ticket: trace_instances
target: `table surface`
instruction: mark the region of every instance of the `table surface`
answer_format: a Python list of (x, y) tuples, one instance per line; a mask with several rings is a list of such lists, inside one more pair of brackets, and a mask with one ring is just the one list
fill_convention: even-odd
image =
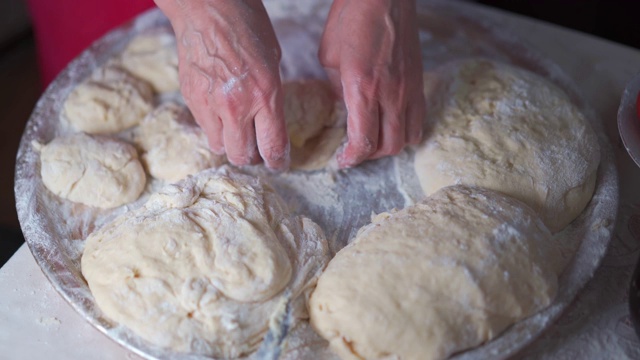
[[(635, 334), (630, 320), (627, 302), (629, 281), (640, 250), (640, 170), (626, 153), (617, 133), (616, 114), (624, 86), (640, 69), (640, 51), (635, 49), (535, 20), (474, 4), (464, 4), (518, 37), (527, 44), (555, 62), (580, 86), (584, 95), (605, 125), (605, 130), (613, 143), (620, 179), (620, 206), (613, 239), (601, 266), (592, 279), (558, 321), (554, 324), (538, 339), (518, 354), (516, 358), (576, 359), (625, 358), (640, 358), (640, 342)], [(27, 247), (23, 245), (0, 270), (0, 359), (141, 359), (138, 356), (122, 348), (95, 329), (75, 312), (55, 291), (38, 267)]]

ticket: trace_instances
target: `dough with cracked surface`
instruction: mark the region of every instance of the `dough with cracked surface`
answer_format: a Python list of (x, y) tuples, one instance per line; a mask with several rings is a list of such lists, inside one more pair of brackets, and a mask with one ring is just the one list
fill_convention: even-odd
[(311, 324), (342, 359), (444, 359), (455, 353), (481, 344), (495, 337), (512, 324), (548, 306), (556, 294), (560, 253), (551, 241), (551, 234), (534, 211), (519, 201), (490, 190), (460, 186), (443, 188), (421, 202), (396, 212), (380, 214), (358, 232), (356, 238), (333, 258), (320, 278), (310, 300)]
[(64, 114), (70, 125), (77, 130), (92, 134), (109, 134), (116, 133), (136, 125), (152, 110), (153, 93), (149, 84), (134, 77), (124, 70), (110, 63), (103, 67), (96, 69), (91, 77), (76, 86), (65, 100), (63, 107)]
[(100, 208), (111, 208), (132, 202), (137, 199), (144, 189), (146, 184), (146, 176), (143, 168), (138, 159), (137, 152), (133, 146), (118, 140), (101, 136), (92, 136), (82, 133), (77, 133), (70, 135), (58, 137), (45, 145), (39, 145), (42, 181), (49, 190), (60, 197), (79, 203)]
[(325, 167), (343, 141), (346, 133), (346, 117), (333, 93), (330, 85), (327, 81), (319, 80), (288, 81), (283, 84), (284, 98), (284, 113), (291, 145), (291, 167), (295, 169), (308, 170), (317, 170)]
[(120, 56), (121, 64), (124, 68), (136, 77), (148, 82), (157, 93), (171, 92), (179, 90), (178, 63), (178, 59), (175, 36), (168, 31), (156, 31), (158, 32), (144, 33), (133, 38)]
[(256, 178), (233, 172), (227, 168), (206, 170), (175, 184), (171, 184), (152, 196), (144, 206), (125, 214), (90, 235), (86, 241), (81, 268), (98, 305), (107, 317), (127, 327), (151, 343), (178, 351), (223, 358), (234, 358), (250, 353), (258, 347), (269, 326), (270, 317), (282, 308), (283, 297), (290, 296), (297, 317), (306, 317), (306, 298), (328, 260), (328, 247), (322, 231), (313, 221), (303, 217), (291, 215), (286, 205), (273, 189)]
[(151, 176), (170, 182), (175, 182), (202, 170), (223, 165), (227, 159), (223, 156), (219, 156), (212, 153), (209, 148), (206, 136), (201, 128), (196, 125), (188, 108), (175, 102), (166, 102), (155, 109), (146, 117), (135, 131), (134, 136), (134, 141), (141, 150), (141, 159)]
[(600, 158), (599, 144), (595, 133), (585, 117), (564, 92), (546, 80), (525, 70), (483, 59), (470, 59), (446, 65), (425, 77), (426, 100), (431, 103), (425, 140), (416, 150), (415, 169), (424, 192), (428, 195), (443, 187), (455, 184), (475, 185), (502, 192), (523, 201), (539, 213), (552, 232), (560, 231), (580, 214), (592, 197)]

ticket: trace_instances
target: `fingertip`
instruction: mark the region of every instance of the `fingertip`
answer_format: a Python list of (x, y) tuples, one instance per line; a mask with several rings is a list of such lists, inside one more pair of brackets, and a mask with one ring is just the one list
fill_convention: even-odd
[(275, 151), (271, 156), (262, 157), (265, 159), (265, 165), (270, 169), (276, 171), (284, 171), (288, 169), (290, 165), (290, 144), (287, 142), (283, 150), (279, 151)]
[(380, 109), (380, 132), (377, 150), (370, 156), (370, 159), (376, 159), (397, 154), (402, 151), (406, 143), (406, 136), (407, 132), (406, 125), (406, 110), (403, 108), (398, 108), (396, 104), (392, 103), (387, 103), (385, 107)]
[(375, 152), (377, 145), (377, 141), (373, 141), (362, 134), (358, 134), (350, 138), (342, 151), (338, 153), (337, 158), (338, 164), (340, 168), (350, 168), (358, 165), (368, 158), (371, 154)]
[(345, 151), (342, 151), (342, 152), (338, 154), (337, 159), (339, 169), (346, 169), (351, 168), (359, 164), (359, 163), (356, 159), (345, 154)]
[(263, 160), (267, 168), (278, 171), (286, 170), (290, 163), (290, 144), (285, 122), (281, 111), (271, 111), (271, 109), (265, 109), (257, 113), (255, 117), (256, 136), (259, 153)]
[(379, 107), (379, 103), (370, 97), (365, 96), (355, 84), (345, 84), (344, 91), (345, 101), (347, 108), (347, 131), (348, 141), (343, 151), (337, 155), (338, 164), (340, 168), (347, 168), (355, 166), (361, 163), (377, 150), (380, 130)]
[(256, 145), (255, 129), (252, 123), (245, 121), (226, 121), (223, 130), (223, 136), (227, 158), (231, 164), (238, 166), (242, 166), (254, 164), (258, 161), (259, 156)]
[(204, 122), (201, 126), (206, 136), (209, 147), (212, 153), (219, 155), (225, 155), (225, 149), (223, 135), (223, 127), (222, 122), (219, 117), (215, 116), (210, 122)]
[(422, 140), (423, 136), (423, 130), (425, 121), (426, 108), (423, 96), (421, 99), (423, 100), (416, 103), (409, 104), (407, 111), (406, 141), (410, 144), (415, 145), (419, 144)]
[(214, 154), (220, 156), (224, 155), (226, 152), (223, 144), (220, 148), (220, 146), (213, 146), (212, 147), (211, 142), (209, 142), (210, 147), (210, 151)]

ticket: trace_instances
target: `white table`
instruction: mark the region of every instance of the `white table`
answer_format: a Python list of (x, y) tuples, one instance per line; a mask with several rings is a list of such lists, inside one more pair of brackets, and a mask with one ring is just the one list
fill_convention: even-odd
[[(614, 145), (621, 181), (620, 199), (621, 204), (613, 241), (601, 267), (573, 304), (544, 335), (515, 357), (520, 358), (585, 359), (622, 358), (640, 358), (640, 344), (630, 323), (627, 305), (627, 290), (634, 264), (640, 253), (640, 168), (636, 167), (626, 153), (617, 135), (616, 112), (625, 83), (640, 69), (640, 51), (587, 35), (516, 15), (472, 4), (467, 5), (497, 23), (561, 66), (581, 87), (584, 94), (605, 124), (606, 130)], [(140, 359), (104, 336), (86, 322), (56, 293), (35, 262), (24, 244), (0, 271), (0, 359)]]

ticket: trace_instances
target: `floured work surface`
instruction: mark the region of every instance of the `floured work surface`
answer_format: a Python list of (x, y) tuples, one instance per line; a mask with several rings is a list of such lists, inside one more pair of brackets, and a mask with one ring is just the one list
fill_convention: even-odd
[[(54, 286), (75, 309), (102, 331), (121, 344), (148, 358), (181, 359), (195, 359), (199, 357), (169, 352), (147, 344), (125, 329), (103, 319), (80, 272), (80, 257), (84, 245), (83, 240), (95, 229), (128, 210), (144, 203), (150, 194), (162, 185), (158, 180), (149, 182), (143, 196), (134, 203), (111, 210), (100, 210), (60, 200), (45, 189), (40, 178), (39, 157), (31, 145), (34, 140), (45, 144), (55, 137), (70, 132), (58, 122), (64, 100), (76, 85), (87, 77), (94, 69), (122, 51), (130, 39), (137, 34), (168, 27), (168, 22), (159, 11), (152, 11), (140, 17), (130, 24), (111, 32), (74, 61), (43, 95), (28, 124), (19, 150), (16, 177), (17, 208), (25, 237), (35, 258)], [(456, 358), (493, 358), (507, 357), (531, 341), (562, 312), (591, 277), (603, 256), (611, 236), (617, 205), (617, 177), (611, 148), (593, 114), (581, 100), (563, 74), (556, 66), (528, 50), (515, 39), (505, 38), (501, 29), (485, 24), (456, 4), (423, 2), (419, 7), (420, 36), (425, 70), (429, 70), (450, 60), (474, 56), (481, 56), (516, 65), (544, 76), (563, 88), (589, 117), (599, 135), (602, 154), (594, 196), (586, 209), (567, 229), (556, 235), (564, 237), (563, 242), (579, 248), (560, 279), (558, 295), (553, 303), (542, 312), (512, 326), (496, 339), (478, 348), (459, 354)], [(324, 229), (333, 254), (342, 248), (360, 227), (370, 222), (371, 214), (405, 207), (422, 196), (413, 168), (413, 152), (407, 151), (395, 157), (366, 163), (356, 169), (335, 173), (327, 171), (298, 172), (276, 175), (258, 167), (249, 171), (271, 182), (294, 212), (308, 216)], [(284, 80), (321, 77), (323, 72), (316, 58), (316, 51), (329, 3), (325, 1), (265, 1), (283, 50), (282, 73)], [(317, 358), (326, 352), (313, 339), (293, 338), (288, 342), (301, 344), (292, 358)], [(308, 339), (312, 347), (304, 347)]]

